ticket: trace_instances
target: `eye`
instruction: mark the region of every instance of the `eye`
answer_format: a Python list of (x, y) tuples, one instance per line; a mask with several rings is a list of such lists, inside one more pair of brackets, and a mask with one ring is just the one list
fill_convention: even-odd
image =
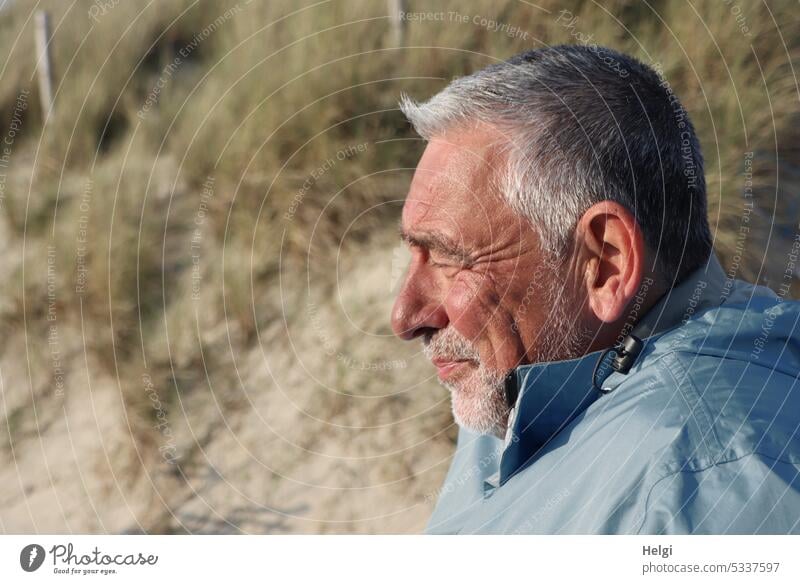
[(441, 268), (450, 267), (454, 266), (451, 260), (444, 258), (440, 257), (435, 257), (434, 254), (428, 254), (428, 263), (433, 267)]
[(463, 266), (452, 261), (437, 261), (430, 257), (428, 262), (431, 267), (441, 270), (449, 277), (455, 276), (463, 267)]

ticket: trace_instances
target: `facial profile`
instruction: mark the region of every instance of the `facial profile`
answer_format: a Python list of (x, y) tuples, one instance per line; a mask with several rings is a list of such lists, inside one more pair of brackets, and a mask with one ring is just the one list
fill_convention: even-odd
[(420, 161), (404, 208), (401, 228), (402, 236), (412, 251), (411, 263), (393, 309), (393, 328), (402, 339), (421, 338), (425, 355), (437, 369), (439, 381), (450, 390), (454, 418), (459, 425), (474, 432), (504, 436), (510, 407), (506, 402), (504, 380), (509, 372), (521, 364), (571, 357), (586, 348), (587, 335), (568, 314), (567, 306), (576, 295), (563, 276), (566, 269), (541, 248), (533, 228), (509, 207), (497, 191), (496, 172), (503, 165), (502, 136), (491, 128), (481, 127), (470, 131), (457, 132), (431, 142)]

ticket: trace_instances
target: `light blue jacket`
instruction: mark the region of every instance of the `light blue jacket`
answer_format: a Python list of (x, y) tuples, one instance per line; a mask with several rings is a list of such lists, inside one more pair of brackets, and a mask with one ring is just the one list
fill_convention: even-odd
[(505, 441), (460, 430), (456, 452), (427, 529), (428, 533), (618, 533), (647, 534), (800, 533), (800, 303), (780, 298), (770, 290), (727, 278), (715, 257), (657, 303), (638, 323), (632, 332), (646, 343), (628, 374), (613, 372), (600, 383), (608, 392), (597, 391), (591, 381), (600, 352), (574, 360), (522, 366), (512, 374), (520, 389)]

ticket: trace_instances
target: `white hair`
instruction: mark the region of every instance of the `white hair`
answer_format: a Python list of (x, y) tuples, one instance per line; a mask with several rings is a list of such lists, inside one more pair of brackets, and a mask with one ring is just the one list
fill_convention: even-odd
[(586, 46), (558, 46), (528, 52), (456, 80), (426, 102), (420, 104), (403, 94), (399, 106), (421, 137), (429, 140), (452, 128), (469, 128), (480, 122), (490, 124), (505, 136), (506, 165), (495, 178), (508, 204), (536, 228), (544, 250), (562, 260), (577, 220), (592, 204), (606, 199), (619, 202), (634, 214), (664, 274), (678, 281), (709, 258), (711, 241), (707, 220), (702, 154), (690, 120), (674, 96), (654, 71), (632, 58), (608, 49)]

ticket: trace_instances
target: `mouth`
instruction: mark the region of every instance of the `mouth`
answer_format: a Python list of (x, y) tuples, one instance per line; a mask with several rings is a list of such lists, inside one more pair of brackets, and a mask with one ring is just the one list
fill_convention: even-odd
[(443, 381), (455, 375), (458, 371), (471, 362), (470, 360), (454, 360), (442, 358), (435, 358), (430, 360), (437, 369), (439, 379)]

